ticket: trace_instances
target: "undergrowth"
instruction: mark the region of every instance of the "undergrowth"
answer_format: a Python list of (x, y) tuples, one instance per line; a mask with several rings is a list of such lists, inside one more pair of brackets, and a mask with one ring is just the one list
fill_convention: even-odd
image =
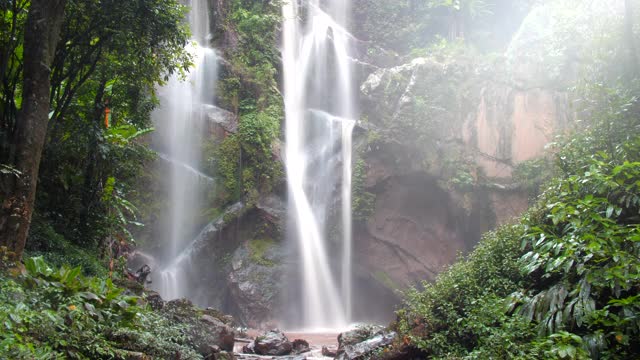
[(85, 277), (79, 267), (72, 268), (64, 266), (54, 270), (40, 257), (25, 259), (24, 270), (3, 262), (0, 268), (0, 352), (0, 358), (19, 359), (128, 359), (136, 351), (155, 358), (168, 359), (178, 356), (182, 359), (201, 359), (200, 355), (188, 346), (188, 337), (182, 324), (174, 322), (147, 307), (143, 297), (129, 295), (124, 289), (117, 286), (109, 278)]

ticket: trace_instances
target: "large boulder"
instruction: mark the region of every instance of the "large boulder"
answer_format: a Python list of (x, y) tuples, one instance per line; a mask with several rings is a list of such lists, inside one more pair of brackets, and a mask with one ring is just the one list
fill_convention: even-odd
[(254, 345), (254, 350), (256, 354), (263, 355), (283, 356), (284, 355), (290, 355), (293, 349), (293, 344), (289, 340), (284, 333), (277, 329), (273, 329), (256, 338)]
[(271, 322), (276, 318), (282, 284), (282, 278), (284, 271), (284, 261), (283, 246), (280, 242), (270, 238), (259, 238), (248, 240), (234, 252), (231, 261), (231, 270), (227, 276), (227, 289), (230, 297), (229, 308), (241, 323), (253, 328), (257, 328)]
[[(283, 200), (274, 194), (259, 200), (255, 206), (249, 206), (241, 202), (229, 206), (222, 214), (205, 226), (185, 250), (178, 264), (184, 275), (186, 293), (184, 295), (200, 306), (220, 309), (229, 314), (240, 324), (255, 328), (261, 328), (278, 317), (284, 258), (284, 247), (281, 241), (286, 212)], [(149, 263), (149, 259), (140, 259), (141, 263)], [(154, 281), (159, 282), (156, 271)]]
[(371, 338), (353, 345), (348, 345), (341, 349), (335, 359), (338, 360), (354, 360), (370, 358), (372, 353), (392, 344), (398, 335), (394, 332), (381, 332)]
[(311, 351), (310, 345), (309, 342), (303, 339), (296, 339), (292, 342), (293, 352), (296, 354), (300, 354), (305, 353)]
[(197, 349), (200, 354), (204, 356), (211, 356), (219, 350), (229, 351), (233, 351), (235, 340), (235, 333), (232, 327), (223, 321), (228, 319), (218, 317), (219, 313), (212, 309), (203, 310), (193, 305), (189, 300), (183, 299), (168, 301), (160, 311), (160, 313), (174, 322), (185, 326), (190, 347)]
[(245, 230), (246, 236), (237, 240), (239, 245), (231, 255), (229, 263), (230, 267), (226, 277), (226, 291), (228, 291), (227, 310), (234, 315), (239, 322), (251, 328), (259, 328), (273, 322), (278, 316), (286, 257), (284, 244), (281, 240), (286, 216), (286, 209), (283, 200), (274, 195), (260, 199), (255, 210), (245, 215), (243, 221), (253, 224), (245, 227), (251, 229), (251, 233)]
[(357, 344), (367, 340), (373, 337), (378, 333), (385, 329), (384, 327), (375, 325), (367, 325), (365, 326), (360, 326), (355, 329), (344, 332), (338, 335), (338, 351), (344, 350), (345, 347)]
[(238, 120), (237, 116), (233, 113), (216, 106), (210, 105), (204, 105), (203, 108), (208, 120), (218, 128), (214, 129), (214, 132), (221, 138), (229, 134), (237, 133), (238, 124)]

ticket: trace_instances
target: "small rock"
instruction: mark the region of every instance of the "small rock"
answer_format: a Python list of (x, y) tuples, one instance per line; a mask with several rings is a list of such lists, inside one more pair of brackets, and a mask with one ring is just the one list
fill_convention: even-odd
[(236, 359), (235, 354), (224, 351), (223, 351), (213, 355), (213, 360), (234, 360)]
[(255, 353), (261, 355), (268, 355), (281, 356), (290, 354), (292, 352), (293, 346), (284, 333), (277, 329), (275, 329), (267, 332), (255, 340)]
[(143, 353), (137, 352), (128, 352), (126, 355), (125, 359), (128, 360), (150, 360), (153, 358)]
[(210, 325), (222, 327), (226, 325), (221, 321), (220, 320), (213, 317), (214, 316), (207, 315), (203, 315), (200, 319)]
[(335, 346), (331, 345), (333, 346), (323, 346), (322, 349), (322, 355), (326, 357), (330, 357), (333, 358), (337, 356), (338, 348), (339, 347)]
[(225, 324), (230, 325), (234, 323), (234, 319), (233, 316), (229, 315), (223, 315), (221, 318), (221, 319)]
[(292, 344), (294, 354), (300, 354), (311, 351), (309, 344), (306, 340), (300, 339), (295, 339)]
[(146, 300), (150, 307), (154, 310), (160, 310), (164, 308), (165, 302), (161, 297), (160, 294), (154, 291), (150, 291), (148, 292), (147, 293)]
[(252, 342), (248, 344), (242, 347), (242, 353), (247, 354), (255, 354), (255, 344), (256, 343)]

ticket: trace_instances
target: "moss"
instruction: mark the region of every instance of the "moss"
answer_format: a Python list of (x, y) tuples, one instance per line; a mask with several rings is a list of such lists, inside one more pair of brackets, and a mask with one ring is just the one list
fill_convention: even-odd
[(242, 199), (250, 206), (258, 201), (260, 195), (272, 192), (274, 188), (284, 177), (282, 166), (272, 150), (280, 135), (281, 123), (284, 117), (283, 100), (278, 90), (278, 73), (277, 69), (280, 65), (280, 53), (277, 47), (278, 26), (281, 22), (281, 10), (279, 2), (250, 2), (238, 0), (231, 0), (225, 6), (225, 15), (220, 25), (230, 38), (237, 38), (238, 42), (229, 46), (221, 46), (225, 58), (228, 62), (218, 86), (222, 95), (221, 104), (237, 113), (239, 118), (238, 133), (227, 138), (219, 145), (215, 155), (216, 172), (223, 180), (224, 188), (220, 197), (223, 203), (228, 203)]
[(241, 195), (241, 190), (239, 182), (240, 157), (241, 151), (239, 139), (236, 135), (232, 135), (224, 139), (215, 152), (216, 165), (217, 173), (222, 179), (224, 191), (220, 195), (221, 199), (223, 203), (229, 203), (238, 200)]
[(266, 252), (275, 245), (275, 241), (267, 238), (257, 239), (251, 240), (248, 244), (250, 255), (251, 261), (255, 263), (263, 266), (272, 267), (276, 265), (274, 261), (270, 259), (266, 256)]
[(365, 185), (366, 170), (364, 160), (360, 159), (356, 161), (353, 174), (353, 189), (352, 206), (353, 218), (355, 221), (366, 222), (373, 213), (375, 209), (376, 198), (375, 194), (366, 190)]
[(374, 278), (379, 282), (389, 289), (394, 290), (400, 289), (400, 286), (395, 282), (391, 278), (388, 273), (379, 270), (374, 273)]

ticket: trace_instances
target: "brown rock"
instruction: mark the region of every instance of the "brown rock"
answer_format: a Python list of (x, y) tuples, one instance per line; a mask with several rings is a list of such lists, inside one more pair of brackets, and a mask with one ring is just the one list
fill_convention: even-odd
[(337, 346), (323, 346), (322, 349), (322, 355), (326, 357), (332, 357), (332, 358), (337, 356), (338, 348)]
[(293, 351), (295, 354), (299, 354), (303, 353), (308, 352), (311, 350), (309, 344), (306, 340), (300, 339), (295, 339), (292, 343)]

